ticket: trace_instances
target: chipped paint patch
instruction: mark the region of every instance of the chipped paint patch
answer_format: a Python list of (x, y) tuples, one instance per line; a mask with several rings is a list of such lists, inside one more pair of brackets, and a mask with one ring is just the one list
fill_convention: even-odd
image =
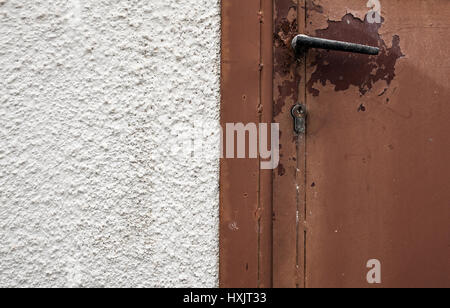
[(318, 3), (314, 0), (307, 0), (306, 3), (306, 13), (307, 17), (310, 17), (312, 12), (317, 12), (315, 13), (323, 14), (324, 13), (324, 9), (323, 6)]
[(379, 33), (382, 24), (372, 23), (367, 22), (367, 18), (364, 22), (350, 14), (346, 14), (341, 21), (328, 21), (328, 28), (316, 31), (316, 36), (319, 37), (351, 42), (380, 47), (381, 51), (379, 56), (371, 56), (339, 52), (334, 52), (323, 50), (316, 50), (316, 59), (311, 65), (317, 67), (308, 83), (308, 91), (317, 97), (321, 92), (314, 86), (319, 83), (326, 87), (328, 82), (335, 86), (335, 91), (343, 91), (347, 90), (352, 86), (358, 87), (361, 96), (364, 95), (372, 89), (375, 83), (383, 80), (389, 86), (395, 77), (395, 67), (398, 60), (404, 56), (400, 47), (400, 37), (396, 35), (392, 37), (392, 46), (388, 47), (386, 43), (381, 37)]
[(278, 174), (280, 177), (285, 175), (286, 173), (286, 171), (283, 165), (281, 164), (279, 164), (278, 169)]
[(274, 68), (276, 84), (275, 85), (275, 90), (278, 91), (277, 99), (274, 103), (274, 117), (278, 116), (282, 111), (287, 102), (292, 100), (291, 104), (296, 101), (298, 97), (298, 93), (296, 90), (300, 81), (300, 74), (297, 73), (296, 68), (296, 58), (291, 46), (292, 39), (296, 36), (298, 31), (297, 16), (297, 6), (292, 6), (285, 10), (278, 11), (274, 24), (275, 29), (274, 34)]

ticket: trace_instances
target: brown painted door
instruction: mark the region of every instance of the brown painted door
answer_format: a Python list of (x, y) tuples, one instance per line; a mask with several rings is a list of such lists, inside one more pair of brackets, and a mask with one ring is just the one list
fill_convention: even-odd
[(369, 260), (379, 261), (381, 284), (374, 284), (384, 287), (450, 287), (450, 80), (450, 45), (448, 41), (450, 24), (450, 0), (426, 0), (369, 1), (374, 10), (367, 16), (367, 1), (355, 0), (307, 1), (305, 24), (301, 26), (308, 35), (381, 47), (381, 55), (374, 57), (311, 49), (306, 58), (306, 76), (301, 70), (299, 75), (307, 80), (300, 88), (300, 100), (305, 100), (309, 116), (306, 136), (300, 136), (297, 142), (300, 154), (306, 157), (303, 172), (306, 176), (304, 252), (305, 287), (370, 287), (366, 276), (374, 264), (367, 267)]
[[(450, 42), (450, 0), (222, 0), (222, 123), (280, 123), (280, 163), (274, 173), (260, 169), (258, 160), (223, 159), (221, 165), (220, 282), (223, 287), (450, 287)], [(313, 49), (296, 60), (290, 42), (298, 33), (381, 47), (380, 56), (369, 56)], [(291, 108), (299, 102), (306, 106), (308, 114), (306, 134), (294, 134)]]

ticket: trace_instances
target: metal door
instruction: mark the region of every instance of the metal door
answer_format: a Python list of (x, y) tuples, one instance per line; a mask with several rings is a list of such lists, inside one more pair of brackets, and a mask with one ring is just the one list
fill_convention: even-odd
[[(268, 248), (272, 251), (272, 266), (258, 267), (258, 273), (272, 273), (261, 277), (273, 287), (450, 287), (450, 162), (450, 80), (450, 44), (447, 39), (450, 25), (450, 0), (274, 0), (272, 13), (273, 47), (273, 120), (280, 125), (280, 163), (273, 175), (272, 226), (266, 220), (265, 231), (270, 226), (272, 233), (271, 241), (264, 244), (266, 263)], [(357, 55), (350, 53), (312, 49), (296, 58), (290, 44), (295, 35), (300, 33), (317, 37), (376, 46), (382, 50), (378, 56)], [(306, 133), (296, 134), (293, 129), (292, 106), (302, 103), (308, 112)], [(236, 256), (234, 280), (222, 280), (222, 286), (258, 286), (257, 282), (239, 279), (240, 266), (246, 261)], [(258, 213), (267, 213), (266, 207), (256, 206)], [(227, 212), (226, 203), (222, 203), (222, 211)], [(259, 238), (267, 239), (260, 229)], [(261, 253), (255, 252), (256, 263)], [(225, 259), (220, 264), (232, 264)]]

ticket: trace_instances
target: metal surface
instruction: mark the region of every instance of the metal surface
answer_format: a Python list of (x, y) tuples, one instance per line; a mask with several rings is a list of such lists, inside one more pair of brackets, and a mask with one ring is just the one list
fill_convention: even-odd
[(379, 47), (374, 47), (358, 44), (347, 42), (326, 39), (313, 37), (301, 34), (295, 37), (292, 42), (292, 46), (296, 53), (297, 54), (301, 54), (305, 52), (310, 48), (314, 48), (339, 51), (355, 53), (371, 55), (378, 55), (380, 51)]
[[(271, 121), (273, 99), (273, 121), (280, 124), (280, 164), (273, 174), (273, 192), (270, 176), (260, 171), (257, 160), (223, 160), (221, 164), (221, 233), (220, 274), (222, 287), (450, 287), (450, 206), (450, 142), (448, 136), (450, 129), (450, 81), (448, 77), (450, 44), (442, 38), (448, 34), (450, 1), (444, 0), (428, 0), (425, 6), (422, 0), (383, 1), (381, 24), (366, 20), (367, 8), (360, 0), (290, 0), (262, 1), (262, 11), (259, 1), (223, 0), (222, 5), (222, 123)], [(351, 41), (381, 48), (377, 57), (312, 49), (296, 58), (291, 43), (297, 33), (344, 42)], [(292, 128), (292, 107), (300, 101), (308, 111), (308, 130), (302, 134), (296, 134)], [(381, 262), (381, 285), (367, 282), (368, 262), (375, 259)], [(270, 6), (273, 2), (273, 33), (267, 22), (272, 18)]]
[(274, 98), (274, 122), (280, 123), (280, 163), (274, 174), (273, 197), (273, 260), (273, 284), (275, 288), (296, 287), (305, 287), (305, 247), (306, 225), (304, 225), (306, 209), (305, 199), (306, 195), (305, 184), (305, 158), (306, 149), (305, 134), (297, 135), (293, 132), (291, 109), (298, 101), (304, 101), (305, 92), (299, 90), (306, 87), (306, 81), (303, 77), (306, 69), (305, 56), (297, 59), (291, 46), (292, 40), (297, 33), (304, 32), (306, 17), (304, 8), (307, 1), (285, 0), (276, 0), (274, 4), (274, 74), (273, 78)]
[[(220, 179), (220, 287), (272, 287), (272, 172), (268, 170), (260, 170), (260, 161), (256, 159), (222, 159)], [(223, 128), (228, 123), (272, 123), (272, 0), (224, 0), (222, 4), (222, 41), (221, 86), (222, 90), (221, 111), (221, 124)]]
[(294, 118), (294, 131), (298, 134), (304, 134), (306, 130), (306, 108), (304, 105), (300, 104), (296, 104), (292, 109), (291, 113), (293, 118)]
[[(321, 8), (309, 11), (309, 33), (344, 41), (353, 40), (371, 44), (378, 42), (383, 48), (376, 59), (350, 54), (311, 50), (307, 80), (316, 81), (308, 87), (307, 178), (308, 233), (307, 242), (307, 287), (450, 287), (450, 165), (448, 159), (450, 155), (450, 81), (448, 77), (450, 66), (450, 43), (443, 39), (447, 37), (450, 24), (450, 0), (440, 0), (410, 0), (382, 1), (383, 24), (362, 22), (361, 17), (365, 12), (360, 0), (322, 0), (314, 2)], [(381, 284), (370, 285), (365, 277), (370, 270), (365, 266), (372, 258), (381, 262)], [(353, 17), (347, 12), (362, 12)]]

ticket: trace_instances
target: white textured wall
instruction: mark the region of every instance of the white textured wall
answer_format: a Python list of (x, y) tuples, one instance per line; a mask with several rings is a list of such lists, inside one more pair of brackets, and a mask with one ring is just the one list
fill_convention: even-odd
[(217, 121), (219, 116), (219, 69), (220, 13), (218, 0), (0, 0), (0, 286), (55, 287), (63, 286), (108, 287), (213, 287), (217, 285), (218, 267), (218, 160), (214, 152), (219, 140), (217, 133), (204, 135), (206, 160), (195, 157), (167, 155), (167, 149), (178, 140), (170, 128), (175, 124), (194, 125), (194, 121)]

